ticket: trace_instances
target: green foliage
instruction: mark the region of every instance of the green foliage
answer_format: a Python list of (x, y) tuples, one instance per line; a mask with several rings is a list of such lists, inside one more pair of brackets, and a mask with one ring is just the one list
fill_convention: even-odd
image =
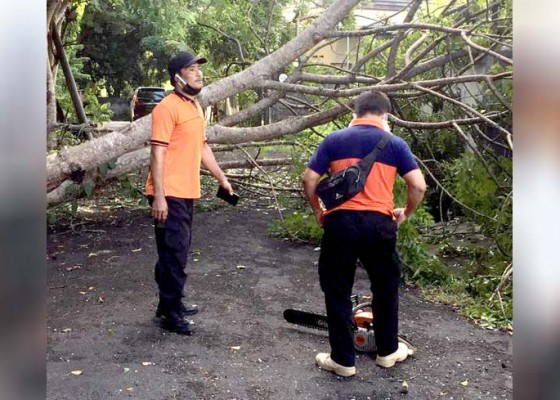
[(113, 115), (113, 112), (110, 108), (110, 103), (101, 104), (98, 99), (101, 94), (102, 86), (94, 83), (90, 83), (85, 87), (83, 96), (84, 100), (84, 108), (87, 118), (96, 122), (110, 121)]
[[(144, 181), (139, 180), (130, 174), (119, 178), (119, 183), (120, 187), (118, 193), (128, 200), (135, 201), (137, 206), (148, 206), (148, 201), (144, 193)], [(113, 169), (115, 165), (113, 160), (107, 164), (108, 169)]]
[[(111, 160), (98, 166), (97, 168), (99, 172), (102, 176), (105, 176), (109, 170), (114, 169), (116, 166), (116, 160)], [(125, 179), (127, 178), (126, 176)]]
[(464, 153), (461, 157), (449, 162), (445, 162), (446, 174), (445, 183), (448, 184), (453, 194), (462, 201), (464, 200), (468, 206), (483, 213), (487, 212), (490, 216), (498, 207), (498, 202), (494, 195), (497, 188), (496, 183), (493, 181), (475, 155), (471, 153)]
[(74, 198), (78, 198), (84, 196), (88, 197), (91, 196), (95, 187), (95, 183), (90, 180), (85, 180), (79, 184), (74, 183), (65, 188), (65, 194)]
[(272, 222), (269, 228), (269, 233), (275, 237), (284, 237), (293, 238), (318, 244), (322, 236), (322, 230), (318, 225), (312, 212), (307, 210), (303, 210), (299, 211), (294, 211), (290, 214), (283, 216), (283, 220), (277, 219)]
[(293, 24), (286, 25), (281, 9), (290, 1), (267, 0), (256, 2), (234, 2), (227, 0), (172, 1), (166, 0), (141, 0), (130, 3), (119, 0), (89, 0), (82, 19), (79, 41), (83, 46), (80, 54), (88, 59), (84, 70), (96, 81), (105, 80), (107, 92), (115, 96), (130, 95), (134, 87), (151, 85), (160, 86), (168, 82), (167, 63), (172, 55), (181, 50), (190, 50), (207, 57), (209, 61), (205, 68), (208, 81), (236, 71), (230, 67), (245, 68), (247, 63), (252, 63), (275, 50), (292, 37), (294, 33)]
[(70, 131), (65, 129), (61, 129), (51, 132), (57, 143), (61, 146), (74, 146), (80, 144), (81, 142), (79, 135), (77, 135)]
[[(78, 184), (74, 183), (66, 187), (65, 192), (66, 196), (70, 198), (70, 216), (76, 216), (78, 209), (78, 199), (82, 197), (92, 197), (95, 187), (95, 182), (89, 180), (85, 180)], [(51, 210), (52, 216), (48, 217), (53, 220), (56, 220), (56, 212), (53, 210)]]
[[(80, 27), (81, 17), (83, 13), (83, 3), (76, 1), (73, 10), (73, 18), (69, 19), (66, 27), (64, 39), (65, 45), (65, 52), (72, 71), (73, 76), (79, 91), (86, 115), (89, 119), (97, 122), (101, 122), (110, 120), (113, 114), (108, 104), (100, 104), (98, 98), (101, 94), (104, 88), (104, 79), (92, 80), (92, 76), (85, 71), (85, 66), (88, 61), (87, 57), (80, 56), (78, 53), (83, 49), (82, 45), (76, 44), (80, 31)], [(59, 68), (56, 78), (55, 87), (55, 96), (64, 116), (64, 121), (77, 124), (78, 120), (75, 110), (62, 70)]]
[[(398, 248), (403, 266), (402, 271), (405, 279), (420, 285), (429, 285), (446, 283), (450, 280), (451, 276), (449, 269), (441, 262), (439, 258), (430, 253), (427, 246), (421, 239), (418, 231), (418, 227), (426, 228), (434, 224), (433, 218), (426, 209), (424, 205), (420, 205), (413, 215), (399, 227), (398, 234)], [(395, 203), (397, 207), (406, 205), (406, 184), (402, 178), (398, 178), (395, 184), (394, 191)]]
[(501, 327), (503, 328), (507, 328), (511, 327), (511, 323), (513, 316), (513, 302), (511, 293), (506, 293), (503, 300), (496, 299), (485, 304), (474, 304), (466, 308), (464, 312), (465, 315), (477, 321), (483, 328), (493, 329)]
[(510, 289), (505, 290), (500, 297), (496, 296), (491, 300), (487, 297), (473, 296), (467, 289), (467, 283), (459, 279), (453, 278), (446, 284), (438, 287), (432, 286), (424, 287), (424, 295), (430, 300), (452, 305), (458, 308), (463, 315), (472, 319), (483, 328), (492, 329), (500, 328), (511, 329), (513, 313), (513, 303)]
[(48, 210), (47, 213), (47, 225), (54, 225), (58, 220), (58, 216), (54, 211), (50, 210)]
[(133, 87), (143, 85), (159, 85), (166, 77), (165, 68), (170, 55), (186, 47), (181, 43), (187, 43), (186, 28), (194, 23), (194, 12), (187, 2), (157, 0), (128, 2), (121, 0), (91, 0), (87, 3), (81, 23), (81, 30), (79, 41), (83, 46), (80, 55), (89, 58), (84, 70), (96, 81), (106, 80), (108, 93), (115, 96), (131, 93)]
[(478, 214), (472, 212), (462, 207), (461, 211), (480, 224), (485, 234), (495, 239), (501, 250), (507, 254), (511, 254), (512, 244), (512, 217), (511, 180), (512, 164), (511, 159), (500, 157), (498, 166), (492, 169), (500, 186), (492, 179), (483, 164), (471, 153), (464, 153), (460, 158), (444, 163), (445, 176), (444, 183), (458, 200), (470, 208), (476, 210)]
[(91, 196), (93, 192), (94, 187), (95, 187), (94, 183), (90, 181), (86, 181), (82, 183), (82, 187), (83, 191), (87, 197)]

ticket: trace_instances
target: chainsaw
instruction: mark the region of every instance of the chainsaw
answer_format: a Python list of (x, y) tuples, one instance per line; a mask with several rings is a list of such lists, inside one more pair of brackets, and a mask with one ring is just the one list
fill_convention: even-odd
[[(353, 319), (355, 324), (354, 337), (354, 346), (357, 351), (364, 352), (376, 352), (375, 333), (373, 327), (373, 323), (374, 315), (371, 301), (359, 302), (357, 295), (352, 295), (351, 299), (353, 307), (352, 310)], [(283, 314), (285, 320), (290, 323), (309, 328), (328, 331), (328, 324), (326, 316), (299, 310), (291, 309), (286, 309)], [(398, 341), (406, 344), (409, 349), (415, 350), (415, 348), (403, 335), (398, 335)]]

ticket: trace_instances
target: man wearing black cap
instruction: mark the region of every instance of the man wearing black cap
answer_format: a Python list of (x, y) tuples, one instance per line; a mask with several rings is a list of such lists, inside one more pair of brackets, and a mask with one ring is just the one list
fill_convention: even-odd
[(175, 88), (174, 92), (163, 99), (152, 112), (151, 163), (145, 190), (151, 206), (151, 213), (155, 221), (155, 232), (158, 255), (158, 260), (155, 267), (155, 277), (159, 290), (159, 301), (156, 316), (161, 318), (163, 328), (173, 332), (190, 335), (194, 332), (194, 324), (185, 317), (196, 314), (199, 310), (196, 305), (185, 306), (182, 301), (187, 274), (185, 272), (191, 239), (191, 232), (193, 213), (193, 200), (200, 198), (200, 167), (201, 163), (218, 181), (219, 185), (232, 195), (233, 189), (217, 163), (205, 135), (206, 123), (202, 109), (196, 98), (203, 86), (203, 76), (200, 66), (208, 61), (187, 52), (180, 52), (171, 59), (168, 65), (171, 83)]

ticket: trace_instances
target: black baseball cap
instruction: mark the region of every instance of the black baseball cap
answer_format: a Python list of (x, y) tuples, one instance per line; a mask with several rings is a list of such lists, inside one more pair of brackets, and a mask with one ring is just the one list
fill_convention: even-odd
[(179, 72), (182, 68), (187, 67), (196, 63), (203, 64), (207, 62), (207, 58), (199, 57), (187, 51), (183, 51), (178, 53), (172, 57), (168, 64), (168, 71), (170, 75), (170, 79), (172, 84), (174, 84), (174, 75)]

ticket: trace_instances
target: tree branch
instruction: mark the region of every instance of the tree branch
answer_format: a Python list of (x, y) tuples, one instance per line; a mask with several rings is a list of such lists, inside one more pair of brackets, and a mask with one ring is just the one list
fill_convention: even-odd
[(496, 218), (491, 217), (481, 213), (464, 204), (451, 194), (439, 181), (426, 166), (423, 161), (416, 157), (415, 157), (417, 161), (421, 164), (428, 173), (432, 179), (440, 189), (446, 193), (451, 199), (461, 206), (477, 215), (496, 222)]
[(231, 35), (215, 27), (199, 22), (197, 22), (198, 25), (211, 29), (219, 33), (223, 36), (235, 42), (237, 45), (241, 62), (244, 63), (246, 62), (243, 50), (243, 47), (241, 43), (238, 39)]
[(486, 122), (495, 127), (499, 130), (506, 135), (506, 139), (510, 147), (513, 151), (513, 144), (511, 138), (512, 134), (507, 130), (502, 127), (494, 121), (485, 116), (481, 113), (469, 106), (457, 100), (451, 98), (440, 93), (418, 85), (414, 84), (412, 85), (417, 89), (441, 98), (454, 104), (464, 109), (468, 112), (483, 119)]
[[(274, 105), (277, 101), (285, 96), (286, 92), (276, 92), (262, 99), (243, 110), (233, 115), (227, 117), (219, 121), (219, 125), (226, 126), (232, 126), (251, 118), (257, 115), (264, 110)], [(293, 74), (286, 79), (286, 83), (296, 82), (299, 78), (299, 73), (301, 65)]]
[[(437, 122), (415, 122), (402, 120), (395, 116), (390, 114), (389, 116), (389, 120), (399, 126), (407, 128), (422, 129), (435, 129), (450, 128), (454, 127), (454, 123), (461, 125), (470, 125), (479, 123), (487, 121), (484, 118), (478, 117), (471, 118), (457, 119), (447, 121)], [(496, 113), (484, 116), (487, 118), (495, 118), (500, 116), (505, 113)], [(495, 144), (499, 144), (498, 142), (494, 142)]]
[(303, 54), (324, 38), (325, 34), (347, 15), (350, 10), (360, 1), (358, 0), (337, 0), (301, 34), (271, 54), (260, 60), (248, 68), (236, 74), (220, 80), (219, 85), (215, 84), (211, 84), (202, 91), (201, 96), (201, 104), (204, 106), (215, 103), (220, 100), (233, 95), (248, 88), (250, 83), (262, 80), (264, 77), (273, 75), (282, 69), (293, 60)]
[[(495, 75), (472, 75), (442, 78), (438, 79), (423, 81), (395, 83), (393, 84), (380, 84), (369, 86), (364, 86), (352, 89), (328, 89), (321, 87), (313, 87), (296, 84), (290, 84), (267, 80), (256, 83), (256, 87), (281, 91), (285, 91), (325, 96), (330, 98), (345, 97), (352, 97), (369, 90), (376, 90), (384, 92), (402, 91), (410, 88), (443, 86), (460, 83), (485, 81), (488, 76), (494, 80), (507, 78), (512, 76), (512, 72), (506, 72)], [(331, 83), (333, 79), (329, 78), (325, 81), (321, 82), (319, 77), (315, 77), (317, 82), (326, 83)]]
[(513, 65), (513, 60), (510, 59), (496, 52), (482, 46), (478, 45), (470, 40), (467, 36), (465, 32), (461, 32), (461, 36), (466, 43), (473, 48), (493, 56), (494, 57), (510, 65)]
[(288, 118), (282, 121), (264, 126), (243, 128), (237, 127), (225, 127), (218, 125), (214, 125), (207, 130), (207, 136), (210, 143), (222, 143), (226, 144), (241, 143), (252, 141), (264, 141), (274, 139), (284, 135), (299, 132), (310, 127), (325, 123), (348, 112), (346, 108), (341, 106), (335, 106), (332, 109), (302, 117), (296, 117)]
[[(399, 30), (391, 47), (390, 53), (388, 58), (387, 67), (387, 75), (391, 76), (395, 74), (395, 63), (399, 46), (404, 36), (405, 32), (404, 30)], [(403, 23), (408, 23), (413, 20), (414, 17), (423, 1), (424, 0), (414, 0), (411, 5), (410, 9), (405, 18)]]
[(477, 156), (487, 171), (489, 175), (495, 183), (497, 188), (501, 188), (501, 185), (484, 158), (477, 148), (471, 142), (468, 137), (456, 122), (453, 122), (453, 126), (457, 132), (458, 132), (465, 142), (473, 151)]
[(404, 61), (405, 67), (411, 64), (411, 60), (410, 59), (412, 54), (427, 40), (430, 35), (429, 31), (425, 33), (415, 42), (406, 50)]
[[(115, 168), (108, 170), (106, 174), (102, 175), (97, 172), (87, 174), (85, 180), (94, 182), (96, 187), (127, 174), (149, 166), (151, 149), (147, 147), (136, 151), (126, 154), (119, 158), (116, 162)], [(73, 194), (68, 192), (68, 188), (75, 184), (72, 180), (66, 180), (57, 187), (47, 193), (47, 205), (50, 206), (64, 202), (74, 198)], [(254, 164), (249, 160), (231, 160), (227, 161), (219, 161), (220, 168), (224, 170), (238, 168), (250, 168)], [(263, 167), (285, 165), (291, 165), (291, 158), (270, 158), (259, 160), (259, 165)]]

